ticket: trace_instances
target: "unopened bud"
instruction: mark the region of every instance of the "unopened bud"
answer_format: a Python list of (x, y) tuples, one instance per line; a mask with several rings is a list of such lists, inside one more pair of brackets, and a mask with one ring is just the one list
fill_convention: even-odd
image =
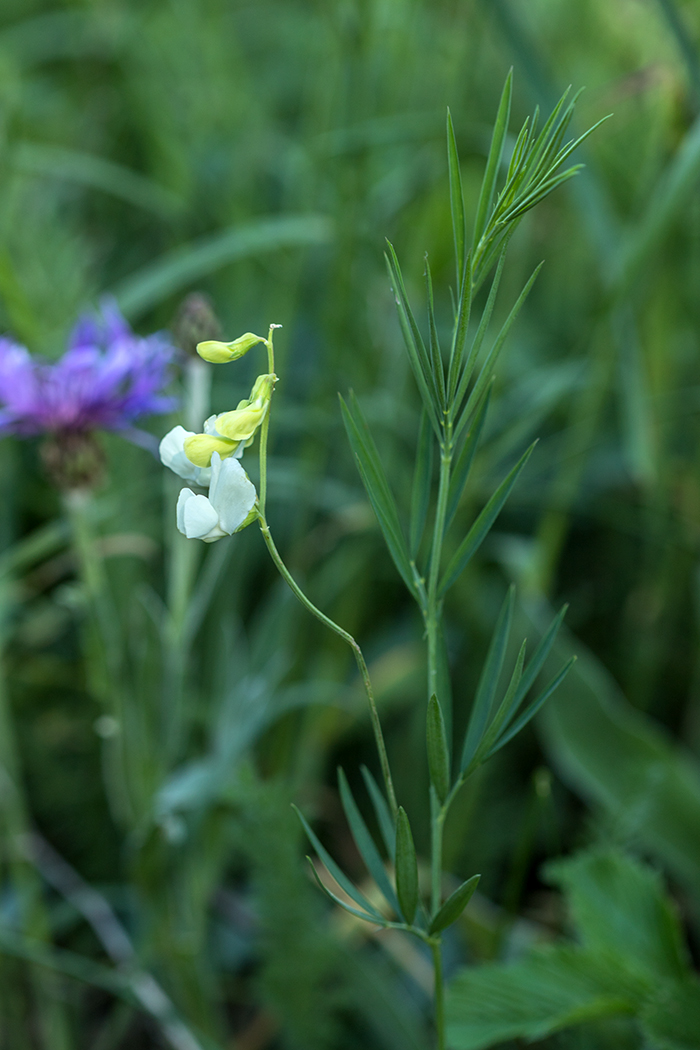
[(266, 342), (264, 338), (251, 333), (247, 333), (228, 343), (216, 340), (209, 340), (197, 343), (196, 351), (205, 360), (211, 363), (227, 363), (243, 356), (253, 347), (259, 343)]
[(203, 293), (195, 292), (187, 296), (180, 305), (172, 325), (172, 330), (175, 343), (186, 355), (195, 356), (197, 344), (204, 340), (215, 340), (221, 335), (221, 326), (210, 299)]

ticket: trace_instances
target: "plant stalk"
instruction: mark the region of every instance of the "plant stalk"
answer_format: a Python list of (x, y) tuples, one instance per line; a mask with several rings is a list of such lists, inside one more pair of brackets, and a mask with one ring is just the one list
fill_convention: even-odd
[(261, 513), (260, 518), (260, 526), (264, 541), (278, 570), (298, 599), (312, 615), (343, 639), (351, 648), (358, 666), (368, 700), (373, 730), (391, 811), (395, 817), (398, 809), (384, 738), (368, 671), (360, 646), (351, 635), (317, 608), (304, 593), (294, 579), (284, 563), (273, 541), (268, 524)]

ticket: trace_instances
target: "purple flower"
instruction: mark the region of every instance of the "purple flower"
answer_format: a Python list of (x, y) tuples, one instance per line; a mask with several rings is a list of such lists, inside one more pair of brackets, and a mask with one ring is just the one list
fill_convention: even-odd
[(162, 393), (170, 378), (169, 371), (176, 350), (162, 334), (141, 337), (134, 334), (114, 303), (105, 301), (99, 313), (82, 315), (71, 334), (67, 351), (55, 364), (32, 356), (26, 349), (6, 337), (0, 338), (0, 434), (28, 436), (44, 433), (88, 433), (94, 430), (127, 430), (137, 417), (170, 411), (176, 402)]

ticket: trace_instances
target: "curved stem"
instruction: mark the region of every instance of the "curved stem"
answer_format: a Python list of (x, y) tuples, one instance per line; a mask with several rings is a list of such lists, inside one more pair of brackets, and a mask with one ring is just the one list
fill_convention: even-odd
[(317, 608), (304, 593), (294, 579), (284, 563), (273, 541), (268, 524), (260, 511), (260, 526), (264, 541), (278, 570), (300, 602), (304, 605), (311, 614), (345, 641), (352, 649), (363, 683), (369, 704), (371, 720), (390, 806), (394, 817), (397, 812), (397, 803), (384, 738), (368, 671), (360, 646), (351, 635)]

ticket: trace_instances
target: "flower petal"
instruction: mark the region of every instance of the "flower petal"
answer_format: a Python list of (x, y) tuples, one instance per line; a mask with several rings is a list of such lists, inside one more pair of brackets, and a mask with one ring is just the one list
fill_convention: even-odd
[[(177, 527), (188, 538), (213, 539), (225, 534), (218, 528), (218, 514), (206, 496), (196, 495), (188, 488), (184, 488), (180, 493), (177, 506)], [(219, 535), (210, 535), (215, 531)]]
[(212, 457), (212, 479), (209, 498), (217, 513), (220, 528), (227, 534), (232, 534), (242, 525), (253, 509), (257, 496), (255, 487), (249, 479), (237, 459), (227, 459), (223, 461), (215, 452)]

